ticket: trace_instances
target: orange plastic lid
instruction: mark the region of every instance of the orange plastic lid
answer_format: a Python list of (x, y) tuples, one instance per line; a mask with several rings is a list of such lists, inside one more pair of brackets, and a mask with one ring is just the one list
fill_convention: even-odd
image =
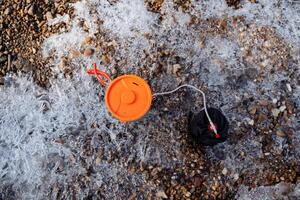
[(106, 106), (113, 116), (121, 121), (126, 122), (138, 120), (146, 114), (150, 108), (152, 100), (152, 95), (151, 90), (149, 86), (145, 80), (137, 76), (133, 75), (123, 75), (113, 80), (110, 84), (106, 92), (105, 97)]

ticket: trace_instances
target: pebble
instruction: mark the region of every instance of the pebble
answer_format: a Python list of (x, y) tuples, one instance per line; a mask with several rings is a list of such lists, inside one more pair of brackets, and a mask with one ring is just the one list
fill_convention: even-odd
[(280, 107), (279, 110), (280, 112), (284, 112), (286, 110), (286, 106), (284, 105)]
[(239, 178), (239, 174), (237, 172), (236, 175), (235, 173), (233, 177), (236, 182)]
[(255, 123), (253, 119), (250, 119), (248, 122), (249, 125), (253, 126), (254, 124)]
[(268, 106), (269, 104), (268, 100), (264, 99), (263, 99), (259, 101), (259, 104), (262, 106)]
[(251, 115), (254, 115), (256, 113), (257, 109), (257, 107), (255, 106), (250, 106), (248, 110)]
[(0, 63), (8, 61), (7, 60), (7, 56), (4, 56), (0, 57)]
[(227, 168), (224, 168), (222, 171), (223, 176), (224, 175), (227, 175), (228, 171)]
[(45, 15), (47, 21), (49, 21), (53, 19), (53, 18), (52, 14), (49, 10)]
[(194, 186), (197, 187), (201, 187), (202, 185), (203, 179), (198, 175), (194, 177), (193, 177), (192, 181)]
[(278, 101), (275, 97), (272, 101), (273, 104), (276, 104)]
[(4, 14), (5, 15), (9, 15), (11, 13), (11, 9), (9, 7), (5, 9)]
[(137, 198), (137, 194), (135, 193), (131, 195), (128, 199), (129, 200), (136, 200)]
[(66, 68), (67, 63), (67, 59), (66, 58), (62, 58), (60, 63), (59, 66), (60, 69), (63, 70)]
[(30, 6), (27, 13), (32, 16), (36, 13), (36, 10), (34, 5), (33, 5), (31, 6)]
[(110, 62), (110, 60), (108, 56), (106, 55), (102, 55), (102, 60), (104, 64), (109, 64)]
[(185, 195), (186, 197), (190, 197), (191, 195), (191, 193), (190, 192), (186, 192)]
[(165, 193), (164, 191), (158, 191), (156, 194), (156, 196), (160, 198), (167, 199), (168, 197)]
[(2, 77), (0, 77), (0, 85), (4, 85), (5, 81), (6, 80)]
[(176, 74), (181, 70), (181, 66), (178, 64), (174, 64), (176, 65), (173, 65), (172, 73), (175, 74)]
[(93, 38), (89, 36), (85, 38), (82, 43), (84, 45), (90, 45), (92, 43), (93, 39)]
[(113, 67), (111, 71), (112, 75), (116, 75), (117, 74), (117, 70), (114, 68)]
[(281, 111), (279, 109), (275, 108), (271, 110), (272, 114), (275, 118), (278, 117)]
[(290, 84), (288, 82), (286, 85), (289, 92), (292, 92), (292, 88)]
[(286, 136), (284, 132), (281, 130), (277, 130), (276, 133), (277, 136), (281, 137), (285, 137)]
[(93, 51), (95, 50), (91, 48), (87, 48), (86, 50), (85, 48), (84, 55), (84, 56), (89, 57), (93, 55), (95, 51)]

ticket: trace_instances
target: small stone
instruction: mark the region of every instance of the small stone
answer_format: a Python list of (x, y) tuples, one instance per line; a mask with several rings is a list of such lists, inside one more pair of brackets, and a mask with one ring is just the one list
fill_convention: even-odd
[(62, 145), (66, 143), (65, 142), (63, 139), (59, 138), (60, 139), (56, 139), (54, 142)]
[(228, 171), (227, 168), (224, 168), (222, 171), (223, 176), (224, 175), (227, 175)]
[(4, 14), (5, 15), (9, 15), (11, 13), (11, 9), (9, 7), (5, 9)]
[(93, 39), (93, 38), (89, 36), (85, 38), (82, 43), (84, 45), (90, 45), (92, 43)]
[(136, 200), (137, 198), (137, 194), (135, 193), (131, 195), (128, 199), (129, 200)]
[(219, 27), (220, 29), (225, 30), (227, 27), (227, 21), (225, 20), (221, 20), (219, 23)]
[(271, 110), (273, 116), (276, 118), (279, 116), (280, 112), (280, 110), (276, 108), (275, 108)]
[(95, 161), (95, 162), (97, 165), (101, 163), (101, 158), (99, 157), (97, 157)]
[(285, 137), (286, 136), (284, 132), (281, 130), (277, 130), (276, 133), (277, 136), (281, 137)]
[(276, 104), (278, 101), (275, 97), (272, 101), (273, 104)]
[(212, 185), (211, 188), (214, 192), (215, 191), (217, 190), (217, 186), (216, 185)]
[(110, 58), (106, 55), (102, 55), (102, 60), (104, 64), (109, 64), (110, 62)]
[(233, 177), (236, 182), (239, 178), (239, 174), (237, 172), (236, 175), (235, 173)]
[(267, 152), (263, 154), (266, 156), (269, 156), (270, 154), (271, 153)]
[(267, 120), (268, 120), (268, 116), (264, 114), (259, 114), (257, 121), (259, 123), (261, 123)]
[(254, 124), (255, 123), (253, 119), (250, 119), (248, 122), (249, 125), (253, 126)]
[(0, 77), (0, 85), (4, 85), (5, 81), (6, 80), (2, 77)]
[(31, 5), (33, 6), (30, 6), (27, 13), (32, 16), (35, 15), (36, 11), (35, 5)]
[(156, 196), (160, 198), (167, 199), (168, 197), (165, 193), (164, 191), (158, 191), (156, 194)]
[(53, 18), (52, 14), (49, 10), (45, 15), (47, 21), (49, 21), (53, 19)]
[(205, 48), (205, 44), (204, 40), (201, 40), (199, 43), (199, 45), (201, 49)]
[(290, 84), (288, 82), (286, 85), (289, 92), (292, 92), (292, 88)]
[(256, 115), (255, 114), (257, 110), (257, 107), (255, 106), (251, 106), (248, 108), (248, 112), (252, 115)]
[(91, 48), (87, 48), (86, 50), (85, 48), (84, 55), (84, 56), (89, 57), (93, 55), (95, 51), (93, 51), (95, 50)]
[(284, 105), (280, 107), (279, 110), (280, 112), (284, 112), (286, 110), (286, 106)]
[(68, 61), (66, 58), (62, 58), (60, 63), (59, 66), (60, 69), (63, 70), (65, 69)]
[(117, 70), (114, 68), (113, 67), (111, 71), (112, 75), (116, 75), (117, 74)]
[(269, 104), (268, 100), (264, 99), (263, 99), (259, 101), (259, 104), (262, 106), (268, 106)]
[(186, 197), (190, 197), (191, 195), (191, 193), (190, 192), (186, 192), (185, 195)]
[(2, 63), (6, 62), (8, 58), (6, 57), (8, 56), (1, 56), (0, 59), (0, 63)]
[(181, 70), (181, 66), (178, 64), (174, 64), (176, 65), (173, 65), (172, 73), (175, 74), (176, 74)]

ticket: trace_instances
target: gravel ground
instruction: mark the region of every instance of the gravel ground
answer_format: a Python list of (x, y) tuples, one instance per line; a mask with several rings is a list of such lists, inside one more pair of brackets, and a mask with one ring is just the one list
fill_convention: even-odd
[[(216, 0), (204, 1), (182, 0), (81, 0), (10, 1), (2, 0), (0, 4), (0, 27), (1, 31), (0, 64), (0, 199), (223, 199), (300, 199), (300, 153), (299, 120), (300, 2), (293, 0), (280, 1), (254, 0)], [(155, 98), (151, 110), (144, 118), (136, 122), (123, 124), (112, 118), (106, 111), (103, 99), (105, 89), (98, 84), (95, 78), (88, 76), (85, 71), (94, 61), (113, 78), (123, 74), (134, 73), (146, 79), (155, 93), (170, 90), (181, 84), (188, 83), (201, 88), (207, 95), (209, 106), (220, 108), (231, 123), (227, 142), (211, 147), (196, 145), (188, 135), (187, 127), (188, 113), (202, 110), (203, 102), (200, 95), (188, 89), (183, 89), (174, 94)]]

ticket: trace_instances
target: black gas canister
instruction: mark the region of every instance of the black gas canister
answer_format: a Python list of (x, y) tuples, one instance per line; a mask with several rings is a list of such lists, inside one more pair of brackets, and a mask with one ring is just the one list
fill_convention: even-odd
[(203, 110), (198, 113), (192, 113), (192, 111), (189, 115), (188, 124), (189, 133), (192, 140), (199, 144), (207, 146), (213, 146), (219, 143), (223, 142), (227, 139), (228, 135), (229, 124), (228, 121), (221, 111), (215, 108), (208, 108), (207, 111), (217, 131), (217, 138), (207, 116), (205, 112), (205, 110)]

